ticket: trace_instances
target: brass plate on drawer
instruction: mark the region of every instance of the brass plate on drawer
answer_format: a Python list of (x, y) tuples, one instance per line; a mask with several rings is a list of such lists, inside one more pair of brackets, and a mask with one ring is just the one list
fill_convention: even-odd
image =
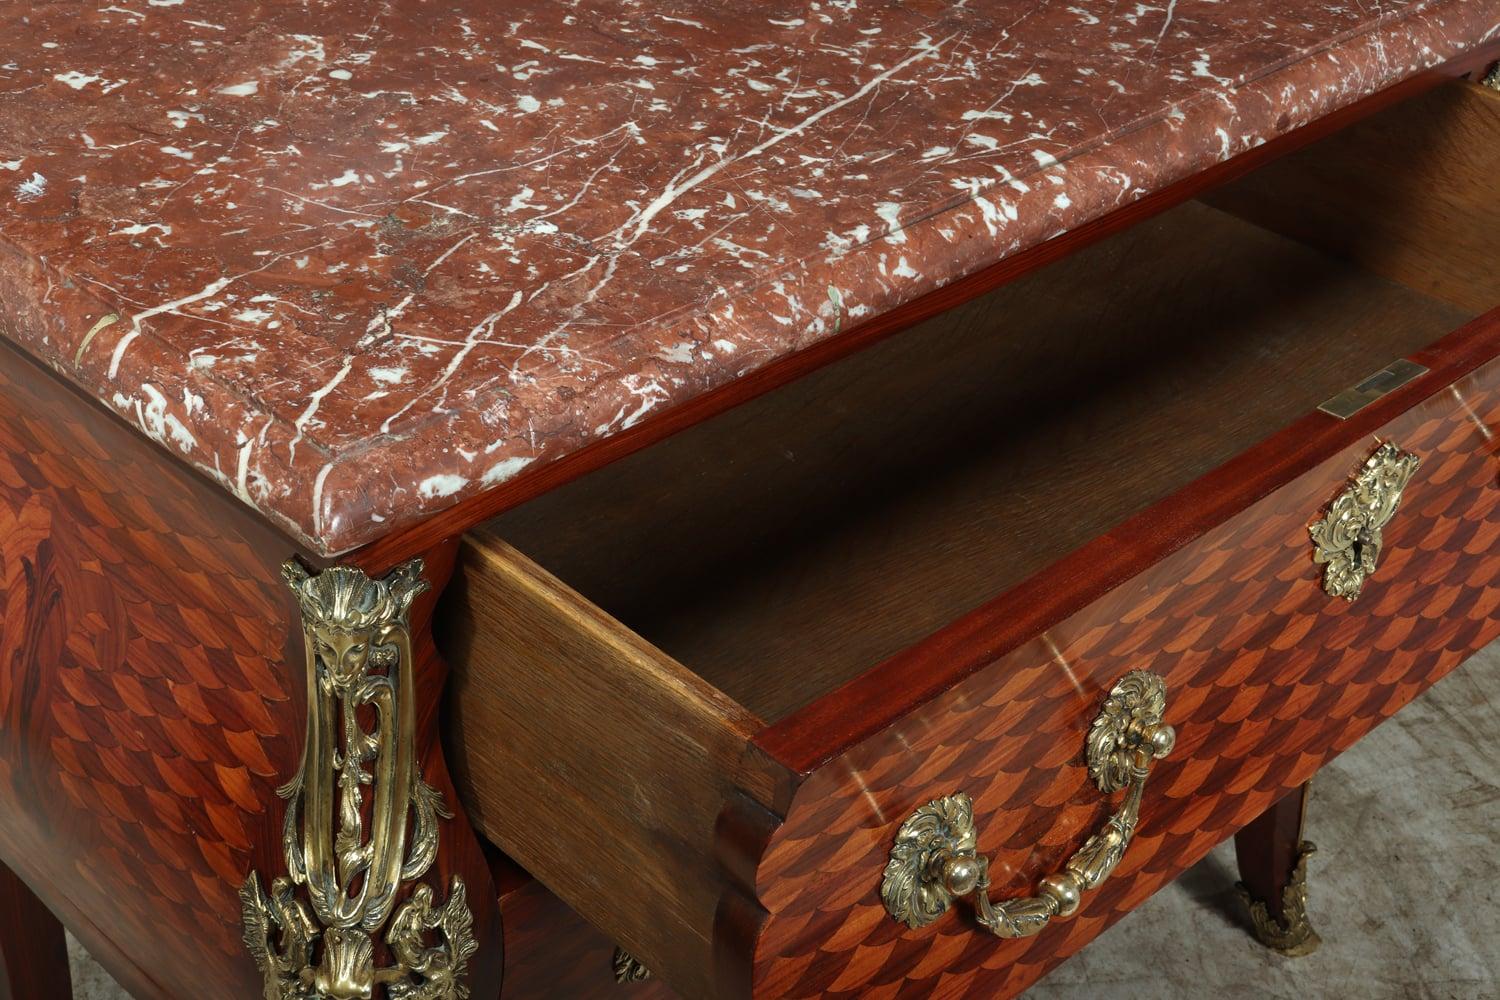
[(1318, 409), (1340, 419), (1347, 419), (1365, 407), (1392, 391), (1429, 372), (1426, 367), (1406, 359), (1401, 359), (1321, 404)]

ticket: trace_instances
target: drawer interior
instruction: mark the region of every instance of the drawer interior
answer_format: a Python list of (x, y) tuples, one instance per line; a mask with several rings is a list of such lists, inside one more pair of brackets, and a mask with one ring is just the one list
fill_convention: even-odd
[(1474, 309), (1411, 288), (1205, 204), (1191, 203), (508, 513), (488, 529), (540, 563), (590, 600), (766, 721), (779, 719), (918, 640), (1178, 489), (1393, 361), (1434, 341), (1475, 315)]
[[(1000, 594), (1307, 414), (1330, 398), (1499, 303), (1500, 202), (1491, 167), (1500, 142), (1500, 94), (1456, 84), (1271, 166), (1201, 203), (1190, 203), (510, 511), (467, 536), (437, 631), (454, 668), (449, 755), (474, 825), (685, 996), (719, 996), (725, 861), (715, 828), (730, 800), (775, 814), (797, 778), (756, 744), (757, 733)], [(1321, 222), (1310, 230), (1287, 198), (1316, 211)], [(1427, 129), (1429, 144), (1392, 140)]]

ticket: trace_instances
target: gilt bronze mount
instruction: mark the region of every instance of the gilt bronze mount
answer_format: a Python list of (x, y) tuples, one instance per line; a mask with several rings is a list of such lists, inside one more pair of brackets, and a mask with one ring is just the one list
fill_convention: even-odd
[(617, 946), (613, 953), (611, 961), (615, 982), (622, 984), (646, 981), (652, 979), (652, 974), (647, 966), (624, 949)]
[(1308, 918), (1307, 868), (1308, 858), (1317, 850), (1312, 842), (1304, 841), (1300, 844), (1297, 860), (1290, 879), (1283, 892), (1281, 903), (1282, 917), (1273, 916), (1268, 902), (1254, 898), (1242, 883), (1236, 886), (1239, 896), (1246, 906), (1254, 935), (1263, 945), (1287, 957), (1301, 957), (1315, 952), (1322, 942)]
[(1091, 726), (1085, 746), (1089, 775), (1105, 795), (1127, 789), (1122, 806), (1067, 861), (1062, 872), (1042, 878), (1037, 895), (995, 902), (989, 898), (989, 861), (978, 853), (972, 800), (964, 792), (934, 800), (917, 810), (899, 829), (883, 878), (881, 896), (890, 917), (912, 928), (924, 927), (942, 916), (958, 898), (973, 895), (978, 924), (999, 938), (1035, 936), (1055, 918), (1070, 916), (1080, 908), (1083, 893), (1099, 887), (1115, 870), (1133, 838), (1138, 822), (1143, 791), (1153, 761), (1168, 756), (1175, 744), (1175, 730), (1164, 722), (1166, 683), (1154, 673), (1138, 670), (1126, 674), (1112, 689)]
[[(382, 985), (388, 1000), (466, 1000), (468, 960), (477, 949), (463, 879), (453, 877), (446, 902), (438, 906), (432, 886), (422, 881), (438, 854), (438, 818), (450, 818), (439, 791), (424, 782), (417, 761), (413, 657), (410, 630), (410, 605), (427, 587), (419, 558), (404, 564), (379, 581), (354, 567), (337, 566), (312, 575), (293, 560), (283, 565), (283, 576), (299, 601), (306, 650), (307, 726), (301, 764), (295, 776), (277, 792), (287, 801), (282, 844), (288, 873), (273, 879), (268, 895), (254, 871), (241, 888), (245, 941), (264, 977), (264, 1000), (369, 1000)], [(375, 937), (382, 932), (393, 963), (377, 967)]]
[(1385, 442), (1372, 455), (1345, 489), (1335, 498), (1322, 518), (1308, 528), (1315, 548), (1314, 562), (1324, 566), (1323, 587), (1329, 595), (1352, 601), (1359, 596), (1366, 581), (1377, 569), (1383, 546), (1383, 530), (1397, 511), (1405, 489), (1420, 465), (1419, 456), (1403, 451), (1391, 442)]

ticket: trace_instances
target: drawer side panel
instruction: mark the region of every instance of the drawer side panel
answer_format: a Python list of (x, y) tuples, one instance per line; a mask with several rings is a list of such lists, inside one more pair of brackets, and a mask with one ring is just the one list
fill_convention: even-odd
[(715, 821), (726, 795), (739, 786), (769, 799), (775, 777), (752, 762), (748, 745), (761, 724), (755, 717), (600, 611), (495, 536), (479, 530), (464, 541), (459, 571), (438, 632), (454, 666), (450, 752), (461, 792), (477, 828), (560, 897), (686, 996), (712, 996), (712, 927), (723, 879), (713, 855)]

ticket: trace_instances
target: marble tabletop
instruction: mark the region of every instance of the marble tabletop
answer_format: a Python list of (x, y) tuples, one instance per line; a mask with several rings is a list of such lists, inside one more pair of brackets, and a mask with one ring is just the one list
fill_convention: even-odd
[(90, 4), (28, 0), (0, 11), (0, 331), (323, 554), (345, 552), (548, 463), (1498, 36), (1500, 0), (1158, 0), (1154, 3), (891, 0), (511, 0), (301, 0), (104, 0)]

